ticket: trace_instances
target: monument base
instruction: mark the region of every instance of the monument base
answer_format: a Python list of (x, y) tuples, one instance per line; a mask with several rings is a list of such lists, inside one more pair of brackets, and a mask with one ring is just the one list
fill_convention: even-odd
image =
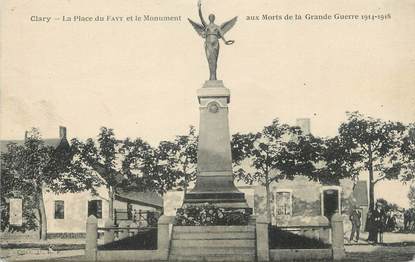
[(231, 175), (225, 176), (199, 176), (193, 189), (185, 194), (183, 204), (194, 205), (202, 205), (207, 203), (212, 204), (218, 207), (241, 209), (239, 208), (247, 209), (248, 212), (252, 214), (252, 210), (249, 207), (245, 198), (245, 194), (237, 189), (233, 182), (233, 179)]
[(183, 205), (203, 205), (207, 203), (212, 204), (218, 207), (229, 208), (242, 209), (240, 208), (246, 209), (250, 214), (253, 211), (249, 208), (244, 196), (244, 193), (240, 192), (190, 192), (185, 194)]

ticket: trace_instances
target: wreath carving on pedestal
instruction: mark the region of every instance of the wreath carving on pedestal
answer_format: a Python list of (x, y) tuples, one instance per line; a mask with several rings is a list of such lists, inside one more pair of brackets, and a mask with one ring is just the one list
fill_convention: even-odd
[(213, 113), (217, 113), (219, 110), (219, 105), (215, 102), (211, 102), (208, 106), (208, 108), (209, 112)]
[(206, 204), (202, 205), (188, 205), (178, 209), (176, 215), (176, 225), (189, 226), (204, 226), (227, 225), (247, 225), (249, 220), (250, 213), (245, 209), (223, 208), (210, 204)]

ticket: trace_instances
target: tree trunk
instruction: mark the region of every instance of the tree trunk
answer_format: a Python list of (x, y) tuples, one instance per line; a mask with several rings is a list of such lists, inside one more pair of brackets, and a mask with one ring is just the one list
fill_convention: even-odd
[(114, 214), (114, 208), (113, 208), (115, 191), (114, 187), (110, 186), (109, 187), (109, 211), (108, 218), (112, 220), (112, 221), (116, 221), (113, 219), (115, 219)]
[(38, 207), (40, 222), (40, 239), (43, 240), (47, 240), (47, 219), (46, 214), (44, 201), (43, 196), (43, 187), (41, 186), (38, 192), (38, 198), (39, 200)]
[(271, 201), (270, 194), (271, 196), (270, 190), (270, 186), (268, 174), (266, 174), (265, 182), (266, 192), (266, 201), (267, 207), (266, 205), (267, 211), (268, 222), (271, 223), (272, 216), (271, 209)]
[(184, 192), (185, 196), (187, 192), (187, 186), (188, 188), (187, 182), (185, 182), (184, 188)]
[(370, 152), (369, 157), (368, 163), (369, 179), (369, 210), (373, 211), (374, 209), (374, 187), (373, 178), (374, 180), (373, 165), (372, 155)]
[(184, 193), (185, 196), (187, 192), (188, 182), (188, 178), (186, 172), (186, 165), (184, 165), (183, 170), (183, 171), (185, 178)]

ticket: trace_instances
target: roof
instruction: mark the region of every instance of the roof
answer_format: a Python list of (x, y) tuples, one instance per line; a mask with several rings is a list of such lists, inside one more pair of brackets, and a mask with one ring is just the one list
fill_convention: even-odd
[(148, 206), (156, 208), (162, 208), (163, 206), (163, 199), (158, 193), (149, 191), (145, 192), (127, 191), (123, 190), (119, 190), (116, 194), (116, 199), (122, 201), (129, 202), (141, 205)]
[[(11, 143), (16, 143), (14, 144), (22, 145), (24, 144), (24, 140), (0, 140), (0, 153), (4, 153), (7, 152), (7, 145)], [(57, 138), (50, 138), (46, 139), (43, 139), (43, 140), (47, 146), (57, 147), (62, 143), (63, 139)]]
[(367, 181), (363, 180), (361, 181), (357, 181), (357, 182), (353, 190), (353, 196), (356, 201), (356, 204), (359, 206), (368, 206), (368, 198)]

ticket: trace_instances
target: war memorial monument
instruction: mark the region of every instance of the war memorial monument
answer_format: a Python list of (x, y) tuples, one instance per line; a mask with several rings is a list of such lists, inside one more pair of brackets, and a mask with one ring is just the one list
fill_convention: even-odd
[(197, 159), (197, 177), (194, 188), (185, 194), (182, 208), (178, 210), (175, 220), (171, 240), (169, 260), (176, 261), (251, 261), (255, 260), (255, 224), (249, 225), (251, 219), (252, 209), (248, 207), (244, 194), (238, 190), (234, 184), (232, 169), (232, 161), (229, 126), (228, 121), (228, 105), (230, 101), (230, 90), (224, 86), (223, 81), (217, 79), (217, 64), (221, 40), (227, 45), (232, 45), (234, 41), (225, 39), (225, 34), (236, 24), (237, 16), (219, 26), (215, 24), (215, 14), (209, 14), (209, 22), (205, 22), (201, 8), (201, 4), (199, 0), (198, 9), (201, 25), (189, 19), (189, 21), (198, 34), (204, 39), (204, 46), (209, 68), (209, 78), (202, 87), (197, 90), (197, 95), (200, 107), (200, 120)]
[[(300, 229), (311, 237), (319, 239), (325, 243), (331, 242), (331, 247), (322, 249), (270, 249), (269, 242), (270, 221), (265, 213), (260, 211), (255, 200), (256, 215), (249, 205), (244, 193), (239, 191), (234, 184), (228, 113), (230, 100), (230, 90), (224, 86), (223, 81), (217, 79), (217, 65), (221, 40), (226, 45), (233, 45), (235, 40), (225, 40), (225, 34), (236, 24), (237, 16), (220, 25), (215, 24), (215, 14), (209, 14), (207, 23), (202, 15), (201, 1), (198, 0), (198, 11), (200, 23), (188, 19), (198, 35), (204, 39), (204, 46), (209, 69), (209, 78), (197, 92), (200, 114), (199, 133), (197, 155), (197, 176), (193, 189), (184, 193), (182, 204), (176, 197), (173, 208), (169, 205), (169, 212), (165, 212), (158, 221), (157, 230), (157, 250), (118, 250), (98, 250), (97, 245), (97, 219), (93, 216), (89, 217), (87, 223), (87, 237), (85, 253), (86, 260), (97, 261), (110, 261), (114, 259), (121, 259), (139, 261), (275, 261), (287, 259), (315, 258), (320, 259), (332, 258), (336, 260), (344, 258), (343, 227), (343, 218), (339, 215), (334, 215), (330, 227), (327, 218), (317, 225), (313, 225), (308, 229)], [(109, 228), (105, 228), (104, 242), (110, 243), (115, 240)]]

